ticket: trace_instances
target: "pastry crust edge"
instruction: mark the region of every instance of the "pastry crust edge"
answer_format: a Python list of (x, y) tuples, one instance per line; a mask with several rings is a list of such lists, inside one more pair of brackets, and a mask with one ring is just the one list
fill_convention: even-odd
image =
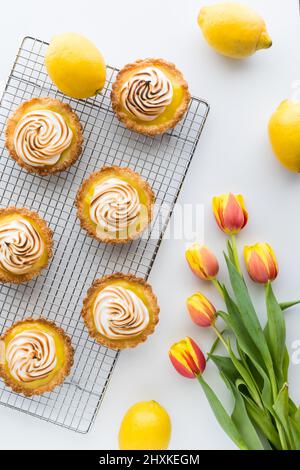
[[(152, 287), (143, 279), (131, 274), (115, 273), (95, 280), (88, 290), (86, 296), (83, 301), (83, 306), (81, 314), (90, 336), (96, 340), (100, 344), (110, 349), (119, 350), (136, 347), (139, 344), (147, 340), (148, 336), (154, 332), (156, 326), (159, 321), (159, 315), (160, 309), (157, 302), (157, 298), (153, 291)], [(146, 294), (148, 302), (149, 302), (152, 316), (151, 320), (145, 329), (140, 334), (137, 338), (128, 339), (124, 338), (117, 340), (112, 340), (101, 335), (97, 330), (91, 317), (89, 309), (90, 309), (90, 300), (94, 293), (98, 291), (100, 287), (104, 286), (114, 280), (124, 280), (142, 286)]]
[[(159, 58), (148, 58), (146, 59), (140, 59), (132, 63), (125, 65), (118, 73), (115, 81), (112, 85), (111, 98), (112, 107), (119, 120), (129, 129), (145, 135), (152, 136), (162, 134), (175, 127), (177, 123), (181, 120), (183, 116), (187, 111), (191, 96), (188, 89), (188, 85), (183, 76), (182, 72), (178, 70), (175, 64)], [(123, 77), (128, 72), (134, 71), (140, 65), (148, 66), (153, 65), (163, 66), (169, 70), (171, 75), (175, 77), (177, 81), (183, 89), (183, 98), (181, 103), (175, 112), (173, 118), (165, 123), (154, 125), (152, 127), (140, 124), (123, 111), (123, 108), (120, 102), (120, 96), (122, 87), (124, 83)]]
[[(81, 228), (85, 229), (90, 236), (101, 242), (114, 245), (127, 243), (138, 238), (141, 234), (150, 224), (153, 218), (153, 207), (155, 200), (155, 195), (149, 183), (140, 175), (127, 167), (119, 167), (114, 165), (112, 166), (104, 166), (99, 170), (92, 173), (89, 177), (84, 180), (77, 193), (75, 201), (75, 205), (77, 209), (77, 216), (79, 219)], [(148, 218), (148, 222), (140, 231), (135, 233), (134, 236), (129, 236), (123, 239), (116, 239), (106, 236), (99, 237), (96, 233), (94, 226), (90, 220), (87, 220), (83, 213), (84, 209), (83, 199), (87, 187), (96, 180), (102, 174), (112, 170), (117, 171), (124, 174), (125, 176), (127, 175), (137, 183), (145, 193), (149, 201), (147, 204)]]
[[(11, 157), (17, 162), (19, 166), (27, 170), (28, 172), (42, 176), (58, 173), (64, 171), (75, 163), (82, 151), (83, 137), (83, 133), (82, 126), (78, 117), (69, 104), (62, 102), (58, 99), (47, 97), (36, 97), (20, 104), (14, 112), (8, 119), (5, 131), (5, 145), (8, 150)], [(76, 131), (76, 138), (73, 149), (67, 160), (61, 162), (59, 161), (52, 166), (34, 167), (27, 164), (17, 155), (14, 145), (14, 132), (17, 124), (24, 114), (26, 114), (27, 108), (36, 104), (42, 104), (45, 103), (45, 107), (52, 105), (62, 108), (63, 112), (67, 114), (73, 125)]]
[(14, 206), (10, 206), (6, 208), (0, 208), (0, 221), (2, 216), (13, 214), (18, 214), (32, 219), (38, 225), (41, 232), (44, 244), (48, 254), (48, 258), (46, 263), (38, 268), (36, 268), (30, 272), (20, 275), (13, 275), (15, 274), (6, 275), (5, 271), (0, 268), (0, 282), (5, 283), (19, 284), (30, 281), (30, 280), (38, 275), (44, 269), (48, 266), (53, 254), (53, 232), (50, 228), (45, 220), (36, 212), (28, 209), (24, 207), (22, 208), (18, 208)]
[(30, 397), (36, 395), (40, 395), (51, 391), (58, 386), (62, 384), (67, 376), (69, 375), (74, 362), (74, 349), (71, 343), (71, 339), (62, 328), (59, 327), (53, 322), (44, 318), (37, 318), (29, 317), (16, 322), (4, 332), (0, 338), (0, 343), (5, 341), (6, 336), (13, 331), (15, 327), (24, 323), (36, 322), (44, 324), (53, 329), (63, 339), (65, 354), (65, 362), (64, 367), (60, 369), (50, 382), (44, 385), (40, 386), (37, 390), (24, 388), (24, 386), (12, 378), (11, 375), (6, 372), (5, 367), (1, 362), (0, 365), (0, 376), (4, 381), (6, 386), (10, 387), (14, 392), (22, 394), (27, 397)]

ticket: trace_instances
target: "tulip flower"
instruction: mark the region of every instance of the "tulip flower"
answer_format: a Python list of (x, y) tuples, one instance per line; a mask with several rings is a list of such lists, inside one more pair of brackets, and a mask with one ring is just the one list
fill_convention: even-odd
[(272, 281), (277, 277), (278, 271), (278, 266), (275, 254), (272, 248), (269, 244), (265, 243), (258, 243), (251, 246), (245, 246), (244, 251), (244, 256), (246, 265), (249, 275), (254, 282), (263, 283), (267, 283), (268, 281)]
[(172, 346), (169, 351), (169, 356), (172, 363), (177, 372), (183, 376), (187, 378), (195, 378), (203, 373), (205, 369), (206, 365), (206, 360), (202, 352), (198, 346), (190, 337), (186, 337)]
[(222, 231), (229, 235), (234, 235), (240, 232), (241, 229), (247, 224), (248, 218), (248, 214), (245, 207), (244, 200), (242, 195), (235, 195), (230, 193), (223, 195), (214, 197), (212, 202), (214, 215), (217, 223)]
[(193, 243), (190, 247), (187, 248), (185, 255), (189, 265), (194, 274), (200, 278), (204, 280), (213, 280), (217, 276), (219, 269), (219, 265), (217, 260), (215, 256), (206, 246), (202, 246), (197, 243)]
[(187, 300), (187, 307), (192, 320), (196, 324), (202, 327), (208, 327), (212, 326), (215, 322), (216, 318), (216, 309), (212, 304), (204, 295), (198, 292), (190, 296)]

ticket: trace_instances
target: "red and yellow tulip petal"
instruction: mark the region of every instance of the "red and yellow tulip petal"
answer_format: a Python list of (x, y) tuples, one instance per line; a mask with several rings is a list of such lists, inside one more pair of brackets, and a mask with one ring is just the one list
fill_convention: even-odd
[(278, 266), (275, 254), (272, 248), (269, 244), (265, 243), (258, 243), (251, 246), (246, 246), (244, 249), (244, 255), (247, 268), (249, 275), (253, 281), (260, 283), (265, 283), (273, 280), (277, 277), (278, 271)]
[(248, 272), (253, 281), (260, 283), (265, 283), (267, 282), (269, 278), (269, 274), (266, 266), (261, 257), (255, 251), (250, 255), (248, 265)]
[(176, 355), (170, 352), (169, 351), (169, 356), (172, 363), (174, 367), (177, 371), (178, 373), (187, 378), (195, 378), (195, 376), (188, 367), (184, 364), (182, 364), (182, 358), (181, 360), (177, 359)]
[(212, 202), (213, 210), (214, 215), (217, 223), (221, 230), (228, 234), (235, 234), (239, 232), (246, 224), (248, 220), (248, 214), (245, 207), (244, 200), (242, 195), (233, 195), (232, 193), (224, 194), (223, 195), (214, 197)]
[(202, 327), (209, 327), (215, 322), (215, 318), (216, 312), (215, 308), (207, 298), (199, 292), (194, 294), (187, 299), (187, 307), (192, 320), (196, 324)]
[(227, 198), (226, 204), (225, 204), (223, 213), (224, 221), (224, 226), (229, 233), (234, 233), (240, 230), (244, 225), (244, 213), (242, 207), (237, 199), (234, 195), (230, 193)]
[(223, 230), (224, 224), (221, 207), (220, 205), (221, 203), (221, 197), (213, 197), (212, 204), (213, 208), (213, 212), (217, 223), (221, 230)]
[(205, 370), (206, 362), (205, 358), (202, 352), (196, 343), (195, 343), (191, 338), (187, 337), (182, 340), (176, 343), (170, 348), (169, 355), (171, 361), (176, 371), (185, 377), (190, 378), (194, 378), (200, 374)]
[(239, 203), (241, 208), (242, 208), (243, 213), (244, 217), (244, 222), (242, 228), (247, 224), (248, 220), (248, 213), (245, 206), (244, 199), (242, 195), (237, 195), (235, 196)]
[(218, 262), (216, 258), (213, 254), (207, 247), (203, 246), (200, 251), (200, 253), (203, 269), (207, 278), (210, 279), (214, 278), (218, 272), (219, 268), (219, 266)]
[(198, 243), (194, 243), (188, 247), (185, 253), (188, 264), (191, 269), (195, 275), (204, 280), (210, 280), (214, 278), (217, 274), (219, 269), (219, 265), (217, 260), (215, 256), (207, 247), (199, 245)]

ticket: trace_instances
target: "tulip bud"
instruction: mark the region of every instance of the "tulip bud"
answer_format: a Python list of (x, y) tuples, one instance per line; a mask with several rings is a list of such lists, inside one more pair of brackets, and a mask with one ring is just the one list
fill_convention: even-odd
[(211, 303), (204, 295), (198, 292), (190, 296), (187, 300), (187, 307), (192, 320), (196, 324), (202, 327), (208, 327), (212, 326), (215, 322), (216, 318), (216, 309)]
[(274, 280), (277, 276), (278, 272), (278, 266), (275, 254), (273, 250), (269, 244), (265, 243), (258, 243), (251, 246), (245, 246), (244, 251), (244, 256), (246, 265), (249, 275), (254, 282), (263, 283)]
[(217, 260), (214, 254), (205, 246), (201, 246), (197, 243), (193, 243), (191, 246), (186, 249), (186, 258), (191, 269), (195, 275), (204, 280), (211, 280), (215, 278), (218, 273), (219, 269), (219, 265)]
[(172, 363), (177, 372), (185, 377), (190, 378), (194, 378), (203, 373), (205, 369), (206, 365), (206, 360), (202, 352), (198, 346), (190, 337), (186, 337), (180, 341), (173, 344), (169, 351), (169, 356)]
[(248, 218), (248, 214), (245, 207), (244, 200), (242, 195), (234, 195), (231, 193), (219, 196), (213, 198), (213, 210), (216, 221), (221, 230), (227, 234), (232, 235), (236, 234), (247, 224)]

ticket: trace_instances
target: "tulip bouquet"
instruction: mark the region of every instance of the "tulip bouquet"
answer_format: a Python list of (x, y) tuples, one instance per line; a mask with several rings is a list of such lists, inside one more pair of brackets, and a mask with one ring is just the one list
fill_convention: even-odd
[[(219, 424), (240, 449), (249, 450), (262, 450), (266, 449), (281, 450), (300, 449), (300, 410), (289, 397), (288, 380), (289, 355), (285, 342), (286, 336), (284, 310), (300, 302), (299, 301), (279, 303), (275, 297), (271, 283), (277, 277), (278, 267), (275, 255), (271, 247), (266, 242), (244, 247), (244, 256), (247, 270), (252, 280), (265, 286), (265, 293), (267, 316), (266, 326), (262, 326), (252, 301), (244, 278), (241, 272), (236, 241), (236, 234), (247, 225), (248, 216), (242, 196), (229, 194), (213, 198), (213, 210), (218, 226), (228, 235), (227, 250), (224, 254), (230, 281), (230, 288), (218, 279), (219, 264), (214, 254), (206, 247), (195, 243), (186, 250), (186, 257), (190, 268), (200, 279), (213, 282), (221, 296), (225, 308), (217, 311), (213, 305), (202, 293), (198, 292), (187, 299), (187, 307), (192, 321), (201, 327), (211, 327), (216, 335), (216, 340), (206, 358), (195, 341), (188, 337), (174, 344), (169, 351), (170, 360), (177, 371), (186, 378), (196, 378), (201, 385)], [(217, 396), (202, 376), (208, 360), (212, 360), (233, 397), (234, 405), (232, 413), (228, 414)], [(218, 346), (224, 347), (225, 355), (215, 354)], [(216, 324), (221, 320), (225, 326), (222, 332)]]

